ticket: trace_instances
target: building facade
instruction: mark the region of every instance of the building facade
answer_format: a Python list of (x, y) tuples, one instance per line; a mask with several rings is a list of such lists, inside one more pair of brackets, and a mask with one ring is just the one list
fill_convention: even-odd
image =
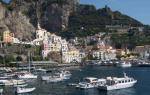
[(14, 34), (9, 31), (4, 31), (3, 34), (3, 42), (6, 43), (13, 43), (13, 40)]

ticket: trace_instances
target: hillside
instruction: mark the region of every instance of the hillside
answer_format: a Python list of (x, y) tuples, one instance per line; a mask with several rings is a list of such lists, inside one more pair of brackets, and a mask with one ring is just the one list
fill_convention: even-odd
[[(40, 26), (51, 32), (55, 32), (56, 33), (67, 29), (68, 23), (68, 18), (70, 15), (72, 13), (76, 11), (76, 5), (78, 4), (78, 0), (10, 0), (12, 1), (8, 4), (5, 3), (0, 0), (0, 27), (6, 30), (10, 30), (11, 32), (15, 33), (15, 36), (21, 40), (31, 40), (35, 38), (35, 31), (37, 26), (37, 22), (38, 22), (42, 25)], [(1, 29), (0, 31), (1, 33)]]
[[(122, 25), (139, 26), (143, 26), (141, 25), (143, 24), (138, 21), (128, 16), (123, 14), (118, 11), (113, 11), (108, 7), (107, 6), (104, 8), (100, 9), (96, 9), (95, 6), (91, 5), (80, 5), (78, 8), (78, 9), (77, 13), (70, 16), (69, 21), (69, 34), (70, 34), (69, 36), (86, 36), (95, 34), (95, 33), (108, 31), (109, 30), (105, 29), (105, 25)], [(68, 35), (68, 33), (64, 33), (66, 34)]]
[[(106, 8), (96, 9), (94, 5), (82, 5), (78, 4), (80, 0), (46, 0), (48, 1), (40, 0), (13, 0), (8, 4), (5, 3), (0, 0), (0, 35), (1, 37), (3, 31), (5, 30), (9, 30), (15, 34), (15, 37), (19, 38), (21, 40), (31, 40), (35, 39), (35, 31), (37, 26), (37, 22), (41, 23), (41, 27), (49, 31), (57, 34), (63, 37), (67, 38), (80, 37), (84, 37), (96, 34), (100, 32), (113, 33), (115, 32), (113, 31), (107, 30), (109, 29), (104, 27), (107, 25), (116, 25), (129, 26), (133, 27), (140, 26), (144, 27), (144, 32), (140, 33), (134, 31), (134, 38), (132, 37), (132, 43), (129, 44), (140, 45), (141, 45), (150, 43), (149, 39), (150, 37), (150, 27), (144, 25), (140, 22), (131, 17), (128, 16), (118, 11), (112, 11), (108, 6), (104, 7)], [(109, 35), (111, 39), (113, 45), (118, 46), (118, 44), (122, 46), (126, 46), (122, 42), (118, 42), (118, 39), (122, 39), (122, 36), (126, 38), (123, 39), (130, 42), (129, 37), (128, 33), (125, 34), (121, 34), (123, 35), (117, 34)]]

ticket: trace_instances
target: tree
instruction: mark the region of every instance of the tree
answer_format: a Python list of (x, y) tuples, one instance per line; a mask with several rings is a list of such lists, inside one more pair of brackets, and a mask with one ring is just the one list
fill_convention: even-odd
[(0, 64), (3, 64), (3, 60), (4, 60), (3, 56), (0, 56)]
[(57, 62), (60, 63), (62, 62), (62, 57), (60, 52), (51, 52), (48, 54), (48, 58), (52, 59), (52, 60)]
[(7, 64), (12, 61), (15, 61), (15, 59), (13, 55), (7, 55), (3, 58), (5, 58), (5, 63)]
[(17, 56), (16, 59), (16, 61), (23, 61), (22, 57), (21, 56)]
[(35, 56), (31, 58), (34, 60), (32, 61), (41, 61), (42, 59), (42, 57), (40, 56)]

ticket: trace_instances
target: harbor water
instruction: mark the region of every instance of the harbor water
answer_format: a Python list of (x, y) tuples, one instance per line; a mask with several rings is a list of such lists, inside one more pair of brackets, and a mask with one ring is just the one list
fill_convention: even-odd
[[(43, 81), (39, 79), (33, 80), (27, 80), (30, 87), (36, 87), (36, 89), (34, 92), (25, 94), (18, 94), (21, 95), (149, 95), (150, 93), (150, 68), (142, 67), (123, 68), (111, 67), (90, 66), (89, 66), (86, 66), (79, 69), (74, 69), (70, 70), (72, 74), (71, 78), (68, 80), (56, 83), (51, 83)], [(125, 89), (110, 91), (101, 91), (95, 88), (93, 89), (78, 89), (72, 86), (72, 87), (67, 85), (67, 84), (72, 83), (77, 83), (83, 79), (85, 77), (91, 77), (104, 78), (109, 76), (118, 77), (123, 77), (123, 72), (126, 72), (128, 76), (135, 78), (137, 80), (137, 84), (134, 87)], [(4, 91), (3, 95), (15, 95), (13, 88), (9, 87), (4, 87)]]

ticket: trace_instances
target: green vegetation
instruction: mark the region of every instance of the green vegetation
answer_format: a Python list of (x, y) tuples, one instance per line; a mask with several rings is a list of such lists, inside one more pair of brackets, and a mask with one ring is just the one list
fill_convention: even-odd
[(0, 56), (0, 64), (3, 64), (3, 56)]
[(23, 61), (22, 57), (21, 56), (17, 56), (16, 59), (16, 61)]
[(36, 56), (32, 57), (33, 61), (41, 61), (43, 58), (40, 56)]
[(72, 14), (69, 19), (69, 30), (62, 33), (61, 35), (65, 37), (75, 37), (75, 36), (79, 37), (83, 37), (92, 35), (96, 34), (100, 32), (112, 32), (105, 28), (105, 25), (126, 25), (137, 26), (141, 26), (142, 24), (136, 20), (135, 20), (130, 17), (126, 15), (124, 15), (117, 11), (113, 12), (110, 8), (106, 6), (105, 8), (99, 9), (98, 10), (92, 5), (80, 5), (78, 9), (77, 13)]
[(135, 46), (147, 45), (150, 44), (150, 33), (149, 35), (150, 31), (146, 30), (144, 30), (148, 32), (144, 33), (146, 32), (140, 32), (136, 29), (133, 29), (128, 32), (129, 33), (123, 34), (119, 34), (115, 33), (111, 35), (111, 39), (116, 48), (127, 48), (131, 50), (135, 48)]
[(15, 61), (15, 59), (13, 55), (6, 55), (4, 59), (6, 64), (7, 64), (12, 61)]

